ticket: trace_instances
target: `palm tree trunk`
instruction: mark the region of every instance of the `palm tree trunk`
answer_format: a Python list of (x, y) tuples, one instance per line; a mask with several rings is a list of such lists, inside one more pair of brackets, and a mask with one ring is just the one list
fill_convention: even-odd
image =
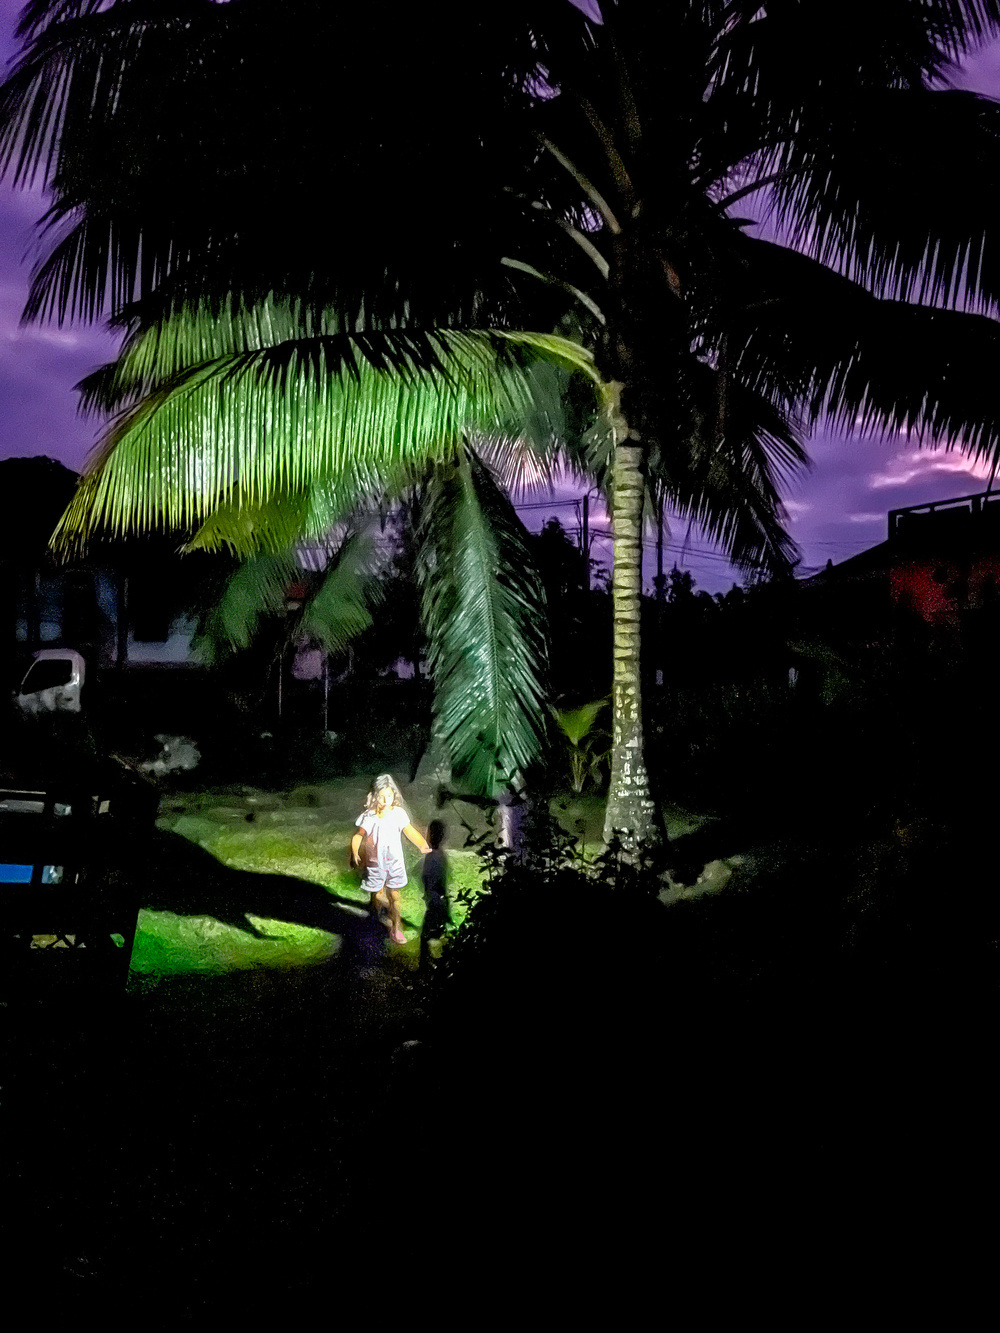
[(640, 660), (640, 623), (642, 564), (642, 523), (644, 488), (641, 446), (630, 437), (617, 441), (614, 449), (612, 523), (614, 538), (614, 562), (612, 578), (614, 644), (613, 651), (613, 735), (610, 782), (604, 832), (606, 843), (617, 837), (626, 856), (631, 857), (640, 847), (659, 840), (659, 827), (650, 791), (644, 757)]

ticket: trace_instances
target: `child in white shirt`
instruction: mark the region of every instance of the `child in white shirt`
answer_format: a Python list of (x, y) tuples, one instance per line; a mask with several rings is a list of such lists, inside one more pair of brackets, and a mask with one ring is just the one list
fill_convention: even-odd
[(402, 802), (402, 795), (390, 774), (380, 774), (375, 779), (364, 809), (356, 821), (359, 831), (352, 837), (350, 864), (363, 870), (362, 886), (369, 893), (373, 911), (380, 916), (387, 911), (390, 937), (398, 944), (406, 943), (401, 927), (399, 890), (408, 883), (402, 847), (403, 834), (426, 855), (431, 850), (424, 838), (410, 821)]

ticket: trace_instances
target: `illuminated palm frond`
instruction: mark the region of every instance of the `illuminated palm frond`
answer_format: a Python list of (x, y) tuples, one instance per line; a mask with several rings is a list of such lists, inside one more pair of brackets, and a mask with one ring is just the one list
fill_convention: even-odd
[(246, 559), (229, 578), (218, 603), (207, 618), (203, 633), (204, 645), (212, 659), (235, 650), (247, 648), (255, 637), (262, 621), (278, 615), (284, 610), (289, 586), (298, 575), (298, 567), (292, 551), (277, 553), (262, 553)]
[(343, 543), (317, 586), (311, 593), (304, 607), (301, 622), (301, 632), (318, 640), (329, 654), (341, 652), (355, 638), (371, 626), (378, 606), (384, 600), (384, 588), (379, 576), (382, 563), (372, 533), (364, 531), (350, 535)]
[[(212, 659), (249, 647), (266, 621), (283, 617), (285, 639), (307, 636), (319, 641), (327, 652), (339, 653), (372, 624), (372, 612), (383, 599), (379, 555), (372, 535), (364, 530), (347, 535), (320, 575), (304, 573), (296, 549), (258, 553), (245, 559), (228, 579), (222, 595), (205, 622), (202, 641)], [(289, 605), (289, 589), (304, 585), (302, 605), (294, 612)]]
[(411, 483), (415, 470), (453, 455), (466, 434), (532, 436), (545, 448), (564, 434), (560, 389), (571, 370), (595, 383), (590, 355), (573, 343), (549, 335), (443, 330), (433, 334), (303, 338), (256, 350), (222, 356), (169, 377), (117, 420), (61, 524), (56, 540), (63, 546), (84, 542), (99, 529), (121, 534), (159, 527), (182, 530), (212, 521), (196, 540), (203, 547), (218, 539), (236, 546), (236, 533), (209, 540), (210, 527), (243, 510), (235, 526), (253, 530), (254, 516), (277, 496), (324, 494), (322, 517), (326, 527), (337, 508), (343, 515), (369, 492), (393, 493)]
[(540, 750), (545, 727), (546, 660), (544, 591), (532, 566), (522, 525), (487, 468), (471, 451), (462, 450), (453, 461), (436, 467), (425, 490), (420, 569), (424, 626), (429, 645), (429, 663), (435, 687), (437, 728), (449, 747), (453, 765), (473, 791), (494, 797), (527, 769)]

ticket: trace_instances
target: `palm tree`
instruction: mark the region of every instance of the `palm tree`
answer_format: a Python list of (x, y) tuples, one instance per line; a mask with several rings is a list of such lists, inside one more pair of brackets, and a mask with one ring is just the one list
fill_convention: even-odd
[[(501, 471), (531, 447), (546, 461), (576, 438), (573, 463), (605, 482), (615, 525), (614, 763), (606, 829), (632, 847), (656, 834), (643, 757), (638, 630), (643, 507), (668, 497), (720, 539), (740, 563), (787, 564), (792, 552), (780, 526), (779, 475), (802, 462), (801, 431), (825, 416), (875, 434), (895, 429), (995, 457), (999, 424), (985, 385), (996, 347), (993, 188), (997, 171), (995, 104), (939, 87), (951, 60), (1000, 27), (1000, 6), (981, 0), (892, 0), (877, 11), (849, 0), (821, 48), (810, 39), (805, 6), (795, 0), (684, 0), (667, 8), (608, 0), (594, 23), (563, 0), (529, 0), (435, 24), (433, 6), (402, 15), (291, 0), (242, 0), (223, 6), (173, 0), (34, 0), (23, 21), (28, 53), (3, 90), (0, 148), (16, 180), (48, 173), (56, 241), (36, 275), (29, 315), (116, 314), (130, 331), (123, 362), (90, 386), (92, 401), (124, 410), (63, 531), (175, 521), (202, 523), (197, 541), (272, 547), (274, 530), (327, 522), (369, 488), (409, 486), (428, 459), (454, 514), (490, 482), (473, 442), (499, 438)], [(734, 210), (744, 200), (766, 204), (777, 239), (755, 237)], [(598, 412), (594, 429), (568, 432), (556, 393), (573, 413)], [(530, 623), (530, 599), (520, 587), (505, 602)], [(419, 400), (417, 435), (400, 413)], [(490, 755), (493, 771), (508, 777), (512, 765)], [(560, 338), (513, 331), (560, 328)], [(450, 562), (429, 557), (433, 578)]]
[[(526, 446), (541, 463), (561, 439), (568, 375), (595, 383), (590, 357), (564, 338), (516, 333), (506, 313), (515, 285), (499, 262), (496, 235), (510, 236), (523, 212), (483, 167), (512, 159), (499, 109), (522, 99), (524, 54), (505, 36), (502, 17), (472, 15), (443, 42), (421, 17), (376, 4), (361, 18), (346, 6), (260, 3), (70, 3), (29, 4), (20, 27), (29, 49), (2, 94), (5, 163), (20, 182), (40, 171), (52, 186), (51, 247), (36, 273), (27, 311), (29, 318), (116, 317), (127, 332), (121, 361), (84, 384), (84, 403), (119, 415), (61, 528), (63, 542), (158, 525), (188, 533), (193, 548), (227, 547), (247, 558), (216, 621), (238, 640), (248, 626), (244, 611), (272, 602), (298, 544), (353, 516), (360, 502), (423, 488), (422, 572), (440, 727), (470, 786), (493, 795), (527, 767), (539, 750), (546, 721), (540, 593), (517, 520), (490, 469), (514, 467)], [(312, 604), (314, 627), (335, 644), (349, 627), (338, 614), (348, 571), (340, 560)], [(451, 156), (440, 154), (442, 80), (474, 113), (449, 135)], [(372, 65), (359, 59), (377, 35), (380, 62), (400, 85), (372, 99)], [(555, 302), (537, 302), (543, 330), (555, 324)], [(488, 105), (496, 127), (484, 143), (479, 105)], [(462, 212), (441, 207), (451, 192), (462, 199)], [(368, 613), (355, 595), (353, 627)]]
[[(415, 224), (354, 219), (316, 240), (298, 210), (289, 236), (287, 199), (301, 200), (321, 152), (314, 123), (299, 112), (292, 144), (273, 142), (248, 105), (273, 118), (290, 96), (284, 80), (273, 98), (275, 46), (260, 33), (274, 6), (144, 5), (120, 2), (29, 5), (21, 30), (33, 46), (5, 90), (5, 161), (22, 181), (48, 162), (55, 198), (48, 221), (58, 238), (35, 275), (29, 317), (115, 316), (128, 333), (119, 363), (84, 382), (84, 404), (119, 416), (60, 530), (66, 545), (102, 530), (197, 526), (192, 548), (227, 546), (247, 558), (216, 618), (237, 642), (247, 629), (246, 609), (273, 603), (297, 542), (326, 530), (373, 492), (391, 496), (419, 483), (424, 488), (424, 597), (441, 727), (470, 784), (490, 793), (503, 788), (536, 754), (545, 720), (539, 592), (512, 512), (491, 477), (521, 475), (526, 447), (536, 473), (572, 444), (577, 469), (590, 467), (579, 440), (564, 429), (565, 406), (583, 422), (607, 396), (586, 350), (566, 338), (513, 332), (510, 324), (554, 325), (566, 293), (544, 289), (502, 260), (509, 247), (555, 263), (562, 236), (506, 188), (518, 165), (535, 154), (525, 95), (544, 43), (526, 27), (512, 44), (508, 22), (471, 24), (491, 58), (475, 64), (464, 29), (443, 59), (439, 34), (427, 45), (424, 20), (397, 34), (396, 70), (420, 52), (437, 68), (473, 70), (461, 88), (481, 109), (468, 134), (450, 135), (453, 161), (436, 155), (441, 129), (432, 116), (426, 143), (377, 157), (388, 181), (402, 173)], [(351, 575), (340, 560), (316, 599), (330, 645), (364, 620), (356, 587), (347, 626), (333, 615)], [(327, 8), (298, 3), (283, 11), (282, 31), (300, 34), (303, 18), (345, 43)], [(464, 201), (478, 215), (474, 224), (441, 225), (440, 196), (457, 181)], [(371, 192), (372, 168), (342, 152), (335, 159), (347, 193)], [(553, 5), (552, 21), (564, 44), (590, 31), (575, 10)], [(388, 131), (412, 105), (381, 108), (363, 141), (396, 142)], [(224, 115), (205, 153), (206, 99)], [(356, 93), (354, 49), (334, 85)], [(600, 428), (588, 436), (600, 463)], [(229, 104), (241, 106), (239, 120), (226, 121)], [(486, 105), (483, 68), (491, 71)]]
[[(801, 434), (823, 418), (873, 436), (896, 430), (994, 458), (1000, 453), (1000, 420), (986, 388), (996, 369), (999, 232), (988, 201), (998, 182), (1000, 107), (988, 99), (947, 89), (948, 63), (999, 30), (1000, 5), (982, 0), (841, 4), (821, 44), (814, 39), (815, 8), (797, 0), (694, 0), (669, 6), (602, 0), (592, 43), (556, 50), (548, 76), (561, 93), (537, 106), (538, 168), (524, 196), (568, 238), (558, 267), (545, 268), (516, 253), (510, 259), (577, 291), (582, 337), (604, 382), (616, 387), (607, 412), (614, 453), (604, 461), (613, 498), (615, 655), (612, 775), (605, 831), (644, 841), (654, 830), (644, 762), (639, 667), (639, 599), (643, 505), (676, 498), (743, 563), (785, 555), (773, 471), (797, 465)], [(775, 240), (754, 235), (740, 209), (766, 213)]]

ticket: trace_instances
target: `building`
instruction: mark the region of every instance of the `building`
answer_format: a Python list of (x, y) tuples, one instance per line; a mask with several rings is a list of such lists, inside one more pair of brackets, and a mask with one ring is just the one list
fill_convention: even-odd
[(888, 633), (901, 623), (918, 621), (943, 640), (963, 635), (969, 625), (1000, 611), (1000, 490), (977, 493), (889, 511), (887, 540), (800, 582), (811, 598), (831, 609), (851, 613), (858, 626), (874, 632)]

